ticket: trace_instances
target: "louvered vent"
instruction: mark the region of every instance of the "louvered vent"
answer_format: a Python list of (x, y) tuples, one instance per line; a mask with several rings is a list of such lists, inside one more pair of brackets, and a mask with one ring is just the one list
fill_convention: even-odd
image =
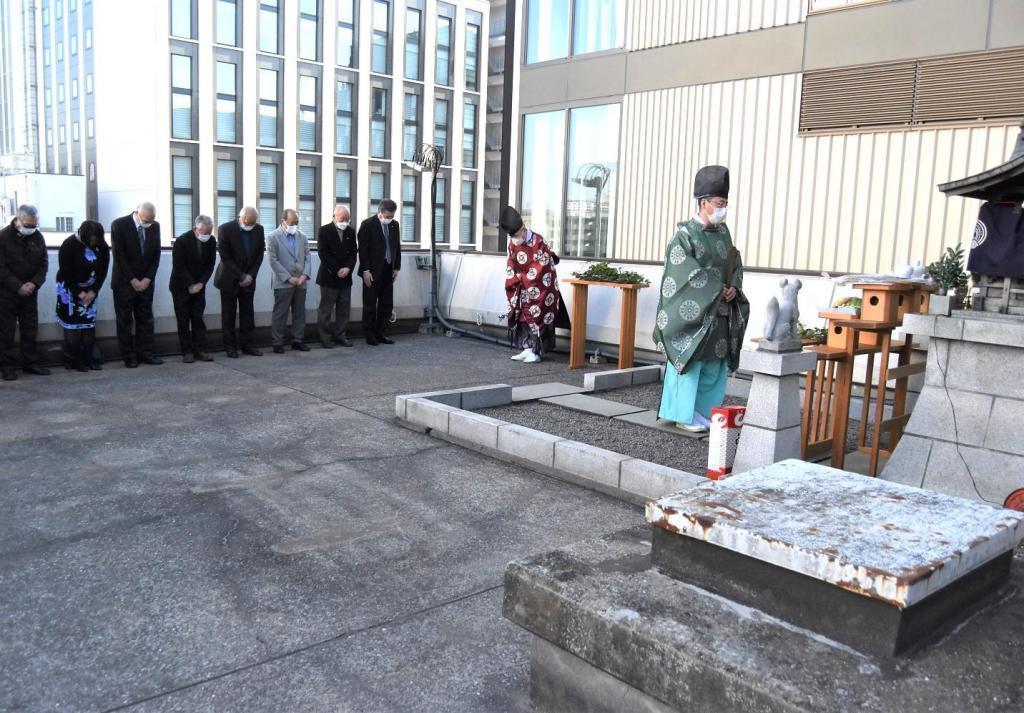
[(810, 72), (804, 74), (801, 102), (800, 131), (807, 132), (865, 128), (909, 126), (939, 123), (963, 123), (1024, 117), (1024, 50), (1017, 49)]

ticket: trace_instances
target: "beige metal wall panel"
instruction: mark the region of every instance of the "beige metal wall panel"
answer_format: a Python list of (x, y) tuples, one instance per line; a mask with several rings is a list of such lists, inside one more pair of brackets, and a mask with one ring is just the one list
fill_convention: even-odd
[(800, 75), (791, 74), (625, 95), (623, 102), (621, 155), (614, 259), (661, 260), (676, 223), (693, 215), (692, 180), (697, 169), (712, 162), (729, 166), (732, 180), (729, 224), (747, 265), (760, 268), (839, 272), (883, 272), (915, 260), (933, 261), (946, 246), (969, 242), (979, 207), (978, 201), (943, 196), (935, 185), (978, 172), (1006, 160), (1017, 134), (1016, 124), (798, 136)]
[(638, 50), (741, 33), (802, 22), (807, 14), (808, 0), (632, 0), (628, 4), (626, 26), (626, 49)]

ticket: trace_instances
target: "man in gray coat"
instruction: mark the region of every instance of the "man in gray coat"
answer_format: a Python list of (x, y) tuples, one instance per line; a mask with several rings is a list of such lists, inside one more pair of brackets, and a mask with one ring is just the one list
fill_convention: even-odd
[(284, 337), (289, 311), (292, 317), (292, 348), (299, 351), (310, 351), (304, 340), (307, 284), (310, 278), (311, 260), (307, 236), (298, 230), (298, 216), (295, 210), (289, 209), (284, 212), (280, 226), (267, 237), (267, 252), (272, 275), (274, 298), (271, 331), (274, 353), (284, 353)]

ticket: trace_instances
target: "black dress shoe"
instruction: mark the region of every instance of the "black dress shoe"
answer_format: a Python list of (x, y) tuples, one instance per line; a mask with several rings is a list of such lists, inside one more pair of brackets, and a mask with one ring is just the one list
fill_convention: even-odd
[(281, 345), (273, 345), (273, 352), (276, 354), (283, 354), (285, 351), (284, 347)]
[(241, 351), (244, 354), (251, 356), (261, 356), (264, 354), (259, 350), (252, 347), (243, 347)]
[(128, 358), (124, 360), (126, 368), (132, 369), (138, 367), (139, 363), (135, 358)]
[(379, 335), (377, 338), (378, 341), (383, 344), (391, 345), (395, 343), (395, 341), (384, 335)]
[(10, 368), (4, 368), (2, 371), (2, 379), (5, 381), (13, 381), (17, 379), (17, 374), (15, 370)]
[(196, 351), (194, 354), (195, 359), (199, 361), (207, 362), (211, 362), (215, 359), (207, 353), (200, 351)]
[(182, 359), (183, 363), (190, 364), (195, 363), (195, 358), (193, 353), (189, 352), (183, 354)]
[(320, 341), (322, 348), (327, 349), (332, 349), (334, 348), (334, 344), (330, 342), (326, 341)]
[(345, 337), (335, 341), (339, 346), (349, 348), (354, 346), (352, 341), (346, 337)]
[(139, 362), (150, 365), (160, 365), (164, 363), (162, 359), (152, 354), (142, 354), (139, 358)]
[(367, 337), (365, 342), (369, 345), (374, 346), (378, 346), (379, 342), (376, 337)]
[(83, 363), (81, 363), (74, 366), (74, 370), (82, 373), (86, 373), (91, 369)]
[(291, 346), (293, 350), (296, 350), (302, 352), (310, 352), (310, 347), (305, 344), (301, 342), (293, 342)]
[(48, 368), (40, 367), (36, 365), (22, 367), (22, 371), (26, 374), (30, 374), (40, 376), (44, 376), (52, 374)]
[(239, 358), (239, 353), (235, 350), (227, 350), (226, 355), (228, 358), (235, 359)]
[(97, 363), (94, 362), (89, 365), (89, 369), (95, 371), (99, 371), (103, 370), (103, 366), (101, 364)]

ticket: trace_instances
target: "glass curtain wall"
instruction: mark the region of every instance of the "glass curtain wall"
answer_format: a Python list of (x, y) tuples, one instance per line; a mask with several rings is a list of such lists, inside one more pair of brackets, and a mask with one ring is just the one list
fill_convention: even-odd
[(522, 220), (536, 232), (544, 237), (549, 246), (557, 252), (562, 252), (562, 205), (565, 151), (565, 128), (566, 118), (564, 110), (526, 115), (524, 119), (521, 204)]
[(573, 109), (569, 113), (569, 127), (564, 236), (564, 250), (567, 255), (587, 257), (608, 257), (610, 248), (609, 239), (613, 215), (615, 181), (617, 172), (619, 121), (620, 107), (616, 104)]

